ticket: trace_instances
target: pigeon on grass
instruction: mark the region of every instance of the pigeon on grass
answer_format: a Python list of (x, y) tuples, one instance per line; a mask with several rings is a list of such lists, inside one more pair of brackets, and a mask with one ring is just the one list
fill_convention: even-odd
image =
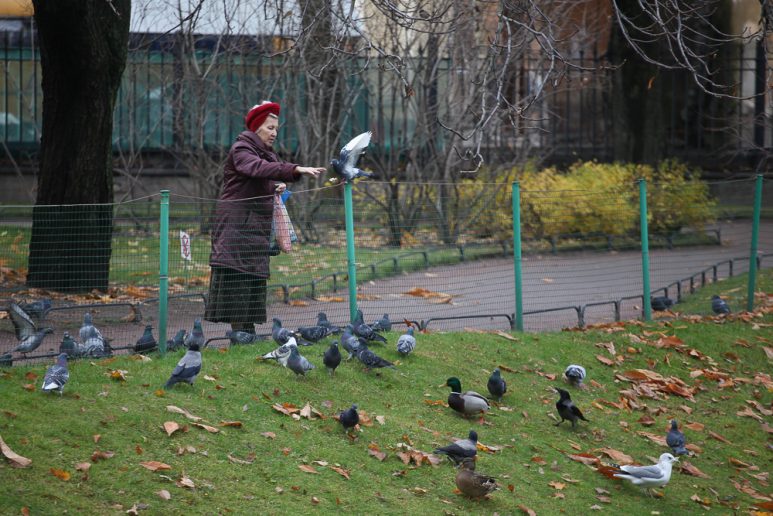
[(297, 348), (296, 338), (290, 337), (286, 344), (280, 346), (271, 352), (264, 354), (261, 358), (265, 360), (269, 360), (271, 359), (275, 360), (284, 367), (287, 367), (287, 363), (291, 353), (292, 348)]
[(329, 347), (323, 354), (323, 363), (326, 367), (328, 371), (331, 376), (335, 373), (335, 369), (339, 366), (342, 358), (340, 352), (338, 348), (338, 342), (333, 342)]
[(666, 296), (658, 296), (656, 297), (651, 297), (651, 306), (653, 310), (658, 311), (665, 311), (674, 305), (674, 300)]
[(432, 452), (439, 455), (446, 455), (457, 465), (467, 458), (474, 458), (477, 454), (477, 446), (478, 436), (476, 432), (471, 429), (467, 439), (461, 439), (447, 446), (437, 448)]
[(379, 334), (370, 326), (364, 323), (363, 315), (362, 311), (358, 309), (354, 320), (352, 324), (353, 328), (353, 334), (369, 342), (377, 341), (383, 343), (387, 343), (386, 338)]
[(628, 465), (620, 466), (620, 473), (614, 474), (614, 477), (630, 481), (634, 485), (644, 487), (651, 496), (650, 488), (661, 487), (666, 485), (670, 481), (673, 463), (680, 460), (669, 453), (662, 453), (657, 464), (648, 466), (636, 466)]
[(676, 420), (671, 420), (670, 428), (666, 436), (666, 442), (675, 456), (684, 455), (688, 455), (689, 451), (685, 448), (686, 440), (684, 435), (678, 428), (678, 424)]
[(344, 349), (348, 352), (348, 359), (351, 359), (364, 345), (362, 341), (356, 336), (352, 334), (352, 326), (348, 324), (345, 328), (341, 337), (341, 344)]
[(305, 376), (307, 372), (315, 368), (315, 366), (309, 362), (306, 358), (299, 353), (297, 346), (290, 347), (291, 348), (286, 367), (294, 372), (298, 376)]
[(45, 373), (41, 389), (44, 392), (58, 391), (61, 397), (63, 393), (63, 389), (69, 378), (69, 373), (67, 363), (67, 356), (65, 353), (61, 353), (57, 358), (57, 363), (49, 367)]
[(396, 369), (396, 367), (390, 362), (380, 357), (365, 346), (363, 346), (357, 351), (356, 355), (359, 361), (365, 366), (366, 370), (384, 368)]
[(347, 433), (359, 423), (359, 415), (357, 411), (357, 404), (353, 404), (349, 409), (342, 411), (339, 415), (339, 421)]
[(164, 389), (171, 389), (175, 384), (184, 382), (193, 385), (194, 381), (201, 370), (202, 362), (201, 354), (198, 342), (192, 342), (189, 346), (184, 356), (178, 362), (170, 377), (164, 386)]
[(185, 337), (184, 344), (185, 347), (190, 349), (193, 344), (197, 344), (197, 350), (200, 350), (204, 348), (206, 344), (206, 340), (203, 331), (202, 326), (202, 322), (200, 318), (195, 318), (192, 332)]
[(187, 336), (187, 331), (184, 329), (180, 329), (172, 338), (167, 340), (167, 351), (175, 351), (181, 348), (185, 345), (185, 341)]
[(255, 333), (242, 331), (238, 330), (227, 330), (226, 333), (226, 337), (229, 338), (231, 345), (246, 345), (254, 343), (259, 339)]
[(316, 343), (325, 338), (333, 332), (330, 328), (323, 326), (316, 325), (314, 326), (303, 326), (298, 328), (294, 333), (302, 339), (312, 343)]
[(579, 408), (576, 407), (572, 401), (569, 392), (563, 389), (555, 388), (555, 391), (560, 395), (560, 399), (556, 403), (556, 407), (561, 420), (553, 426), (557, 426), (567, 420), (572, 423), (572, 428), (575, 428), (577, 420), (580, 419), (587, 422), (588, 421), (583, 415)]
[(319, 312), (316, 326), (322, 326), (329, 329), (330, 333), (337, 334), (341, 332), (341, 327), (334, 325), (327, 319), (327, 315), (323, 312)]
[(730, 314), (731, 312), (730, 308), (726, 301), (717, 295), (713, 295), (711, 299), (711, 304), (713, 312), (718, 315), (723, 314)]
[(586, 376), (586, 371), (584, 367), (575, 364), (571, 364), (565, 369), (564, 376), (567, 382), (574, 387), (583, 388), (583, 381)]
[(370, 325), (374, 331), (381, 332), (386, 332), (391, 331), (392, 326), (392, 322), (391, 322), (387, 313), (384, 313), (383, 317)]
[(150, 351), (154, 350), (157, 346), (157, 342), (152, 333), (153, 327), (150, 325), (146, 325), (143, 335), (137, 340), (133, 349), (135, 353), (141, 353)]
[(370, 143), (372, 133), (369, 131), (356, 136), (351, 140), (341, 149), (338, 159), (332, 159), (331, 164), (335, 173), (345, 182), (350, 182), (359, 177), (370, 177), (373, 175), (355, 167), (356, 166), (360, 156)]
[(498, 401), (500, 401), (507, 389), (505, 380), (501, 377), (501, 373), (499, 368), (495, 368), (488, 380), (487, 385), (488, 390), (491, 395)]
[(32, 352), (42, 344), (44, 338), (53, 332), (53, 328), (46, 328), (38, 329), (37, 326), (30, 316), (16, 303), (11, 303), (8, 310), (9, 315), (14, 328), (16, 337), (19, 343), (11, 352), (19, 352), (25, 354)]
[(397, 345), (397, 351), (401, 356), (406, 356), (413, 352), (415, 348), (416, 344), (416, 340), (414, 334), (414, 329), (411, 327), (407, 329), (406, 333), (402, 335), (398, 338)]

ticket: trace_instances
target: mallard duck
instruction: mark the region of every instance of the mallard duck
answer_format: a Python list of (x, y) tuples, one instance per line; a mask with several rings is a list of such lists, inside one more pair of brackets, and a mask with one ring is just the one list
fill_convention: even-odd
[(462, 393), (461, 388), (461, 383), (459, 379), (455, 377), (447, 378), (446, 385), (452, 388), (448, 398), (448, 404), (454, 410), (464, 415), (474, 415), (487, 412), (490, 408), (488, 401), (485, 397), (473, 391), (467, 391)]
[(472, 498), (480, 498), (490, 493), (499, 488), (495, 478), (491, 477), (475, 472), (475, 460), (472, 458), (465, 458), (462, 462), (460, 468), (456, 474), (455, 481), (457, 488), (465, 495)]

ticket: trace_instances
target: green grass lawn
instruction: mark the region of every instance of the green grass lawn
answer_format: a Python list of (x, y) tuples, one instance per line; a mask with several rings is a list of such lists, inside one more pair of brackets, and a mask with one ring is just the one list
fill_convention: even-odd
[[(174, 353), (145, 362), (131, 357), (73, 363), (64, 396), (42, 394), (38, 389), (46, 366), (0, 369), (0, 435), (10, 449), (33, 462), (21, 470), (0, 457), (3, 513), (16, 514), (26, 506), (32, 513), (119, 514), (137, 505), (144, 514), (284, 514), (294, 512), (333, 512), (415, 514), (519, 514), (522, 506), (543, 514), (602, 512), (618, 514), (745, 513), (757, 502), (750, 493), (769, 493), (770, 439), (770, 417), (763, 415), (773, 400), (770, 362), (763, 347), (773, 347), (772, 314), (729, 320), (671, 320), (645, 324), (613, 325), (589, 331), (515, 335), (515, 342), (494, 334), (460, 333), (418, 335), (416, 353), (398, 361), (399, 372), (365, 373), (357, 363), (343, 363), (334, 378), (318, 368), (301, 380), (276, 364), (256, 361), (258, 355), (274, 347), (269, 343), (221, 350), (208, 348), (203, 352), (204, 369), (194, 387), (179, 385), (167, 393), (159, 390), (180, 355)], [(602, 447), (620, 451), (647, 464), (667, 450), (639, 433), (648, 432), (662, 437), (672, 416), (693, 428), (683, 428), (687, 437), (701, 452), (686, 460), (709, 477), (703, 478), (675, 472), (662, 497), (652, 499), (634, 487), (607, 478), (567, 455), (580, 452), (602, 457)], [(478, 470), (497, 477), (503, 488), (486, 501), (469, 500), (454, 492), (454, 468), (446, 461), (436, 466), (404, 464), (397, 454), (409, 446), (427, 453), (472, 429), (478, 431), (481, 443), (499, 450), (492, 453), (479, 451)], [(482, 422), (465, 420), (443, 405), (450, 390), (442, 385), (449, 376), (460, 377), (463, 388), (485, 393), (487, 376), (495, 366), (502, 367), (509, 392)], [(633, 369), (646, 369), (695, 389), (694, 400), (674, 395), (638, 398), (634, 409), (621, 408), (621, 391), (633, 387), (619, 376)], [(568, 363), (580, 363), (588, 369), (587, 390), (570, 389), (574, 400), (591, 422), (554, 427), (554, 386), (564, 386), (559, 376)], [(373, 421), (349, 440), (332, 416), (355, 402)], [(283, 403), (301, 408), (308, 403), (324, 417), (298, 420), (271, 407)], [(220, 431), (213, 434), (167, 408), (170, 404), (184, 409)], [(387, 347), (372, 346), (384, 358), (398, 360), (394, 344), (400, 332), (392, 332)], [(322, 344), (301, 351), (321, 368)], [(677, 337), (685, 344), (682, 348), (656, 346), (661, 337)], [(720, 385), (700, 370), (719, 372), (734, 380)], [(157, 460), (170, 466), (170, 470), (150, 471), (140, 463)], [(175, 422), (183, 428), (168, 437), (161, 425)], [(110, 370), (125, 370), (125, 381), (111, 379)], [(376, 448), (387, 455), (383, 462), (369, 453)], [(53, 475), (52, 469), (69, 473), (69, 481)], [(75, 468), (80, 463), (92, 464), (86, 473)], [(157, 493), (164, 489), (172, 496), (164, 501)], [(241, 428), (220, 425), (237, 421)], [(596, 356), (614, 361), (606, 366)]]

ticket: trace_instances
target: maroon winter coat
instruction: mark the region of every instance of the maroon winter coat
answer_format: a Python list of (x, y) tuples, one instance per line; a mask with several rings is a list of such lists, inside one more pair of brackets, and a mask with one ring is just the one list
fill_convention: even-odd
[(253, 131), (243, 131), (237, 138), (230, 150), (225, 163), (222, 190), (217, 204), (212, 235), (212, 249), (210, 257), (210, 265), (230, 268), (264, 278), (269, 278), (269, 257), (268, 253), (273, 211), (273, 198), (276, 182), (295, 182), (302, 176), (294, 171), (297, 165), (281, 161), (274, 151), (259, 139)]

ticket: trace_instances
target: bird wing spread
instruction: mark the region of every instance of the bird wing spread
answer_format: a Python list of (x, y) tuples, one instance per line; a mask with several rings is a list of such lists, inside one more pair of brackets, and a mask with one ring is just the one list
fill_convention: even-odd
[(10, 317), (15, 329), (17, 340), (24, 340), (34, 335), (36, 331), (36, 327), (30, 316), (15, 303), (11, 303), (9, 313)]
[(365, 132), (357, 136), (348, 142), (341, 150), (339, 160), (345, 167), (354, 167), (362, 151), (369, 145), (371, 137), (371, 132)]

